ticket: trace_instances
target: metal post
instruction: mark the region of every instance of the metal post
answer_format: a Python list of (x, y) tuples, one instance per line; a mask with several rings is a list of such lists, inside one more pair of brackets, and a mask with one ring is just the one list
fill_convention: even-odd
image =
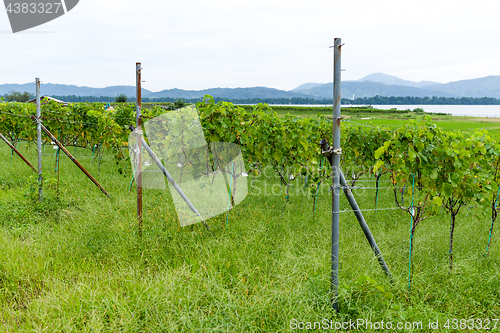
[(333, 162), (332, 207), (332, 233), (331, 256), (331, 289), (333, 298), (332, 303), (334, 310), (338, 313), (338, 297), (339, 275), (338, 269), (339, 263), (339, 213), (340, 205), (339, 201), (340, 197), (340, 132), (341, 88), (341, 38), (334, 38), (334, 80), (333, 103), (333, 147), (334, 149)]
[(156, 155), (145, 141), (143, 136), (138, 134), (133, 126), (130, 126), (130, 129), (138, 136), (142, 143), (142, 147), (149, 155), (162, 172), (167, 179), (173, 186), (174, 188), (181, 197), (192, 211), (203, 220), (201, 221), (208, 227), (205, 222), (205, 220), (202, 216), (197, 210), (175, 181), (168, 171), (163, 165)]
[(59, 183), (60, 177), (59, 166), (59, 162), (60, 148), (58, 147), (56, 151), (56, 162), (57, 180), (57, 197), (59, 197)]
[[(76, 158), (72, 156), (68, 150), (56, 139), (52, 133), (47, 130), (44, 126), (40, 124), (41, 128), (58, 147), (77, 165), (80, 169), (105, 195), (109, 197), (109, 194), (90, 174), (76, 159)], [(36, 118), (33, 116), (31, 116), (31, 119), (36, 122)]]
[[(139, 135), (137, 135), (137, 143), (139, 152), (137, 174), (136, 178), (137, 190), (137, 206), (138, 228), (139, 236), (143, 235), (142, 234), (142, 152), (142, 135), (139, 131)], [(142, 131), (141, 116), (141, 67), (141, 63), (137, 62), (136, 65), (136, 128), (140, 131)]]
[(43, 199), (43, 188), (42, 165), (42, 153), (41, 130), (41, 118), (40, 95), (40, 79), (36, 77), (36, 111), (37, 133), (37, 141), (38, 163), (38, 173), (39, 195), (39, 201), (41, 202)]

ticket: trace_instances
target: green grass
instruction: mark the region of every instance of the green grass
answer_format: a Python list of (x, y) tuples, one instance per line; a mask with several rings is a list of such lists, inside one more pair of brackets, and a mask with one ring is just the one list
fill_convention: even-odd
[[(391, 127), (395, 129), (403, 126), (408, 119), (415, 119), (419, 116), (426, 115), (430, 116), (437, 126), (446, 131), (460, 130), (465, 131), (472, 131), (484, 129), (495, 135), (500, 134), (500, 123), (499, 119), (495, 118), (454, 117), (449, 115), (430, 114), (415, 112), (410, 112), (386, 110), (381, 110), (374, 108), (368, 108), (364, 112), (362, 108), (356, 111), (347, 107), (341, 109), (342, 115), (347, 121), (369, 125)], [(269, 106), (280, 115), (289, 114), (301, 117), (313, 117), (319, 114), (332, 117), (332, 107), (301, 107), (273, 106)], [(251, 106), (246, 106), (246, 110), (250, 110)]]
[[(447, 119), (447, 117), (431, 116), (436, 125), (446, 131), (451, 131), (455, 130), (468, 131), (482, 130), (484, 129), (493, 134), (500, 134), (500, 122), (493, 118), (491, 119), (483, 118), (485, 119), (477, 118), (464, 118), (454, 117), (451, 119)], [(407, 119), (394, 119), (383, 117), (376, 117), (376, 116), (371, 119), (348, 118), (352, 121), (358, 123), (369, 124), (377, 126), (384, 126), (396, 128), (403, 126)]]
[[(330, 301), (331, 196), (326, 185), (322, 189), (315, 218), (312, 213), (313, 200), (300, 192), (304, 180), (299, 177), (290, 189), (290, 202), (284, 207), (284, 193), (276, 179), (253, 178), (249, 196), (231, 211), (227, 229), (225, 213), (209, 220), (210, 232), (200, 224), (180, 228), (168, 191), (144, 190), (144, 224), (142, 238), (137, 231), (135, 191), (127, 192), (131, 175), (119, 175), (112, 159), (103, 159), (98, 177), (98, 160), (82, 157), (80, 161), (112, 195), (108, 200), (66, 157), (62, 157), (58, 199), (55, 180), (47, 180), (42, 204), (36, 201), (37, 191), (35, 173), (14, 155), (11, 163), (9, 147), (0, 145), (0, 330), (10, 332), (165, 332), (176, 331), (267, 332), (290, 331), (290, 320), (307, 321), (363, 319), (374, 321), (421, 321), (426, 328), (429, 321), (457, 318), (500, 318), (500, 248), (494, 236), (488, 259), (484, 256), (490, 223), (488, 211), (478, 208), (465, 208), (458, 214), (455, 241), (455, 269), (450, 273), (448, 265), (449, 216), (442, 214), (424, 221), (417, 229), (414, 248), (412, 293), (408, 294), (408, 254), (410, 219), (408, 215), (398, 210), (367, 211), (365, 217), (395, 280), (392, 286), (379, 266), (352, 212), (340, 213), (340, 314), (332, 313)], [(354, 191), (361, 208), (375, 208), (375, 193), (373, 189), (359, 189)], [(394, 208), (392, 191), (381, 189), (378, 208)], [(44, 155), (44, 178), (55, 178), (53, 156)], [(34, 146), (27, 151), (23, 142), (20, 149), (32, 163), (36, 162)], [(91, 151), (79, 149), (76, 155), (91, 155)], [(341, 197), (341, 209), (348, 209), (346, 199)]]

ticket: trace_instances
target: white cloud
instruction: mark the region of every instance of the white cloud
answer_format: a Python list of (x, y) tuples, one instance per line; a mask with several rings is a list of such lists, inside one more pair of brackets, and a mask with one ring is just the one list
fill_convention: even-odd
[[(357, 79), (374, 72), (383, 72), (411, 80), (431, 80), (441, 82), (500, 74), (496, 58), (500, 50), (500, 39), (496, 15), (500, 8), (500, 2), (488, 0), (475, 2), (457, 1), (397, 1), (393, 0), (371, 1), (265, 1), (189, 0), (185, 1), (83, 0), (67, 15), (30, 31), (53, 31), (57, 33), (33, 34), (0, 34), (0, 59), (9, 64), (0, 76), (0, 83), (26, 83), (38, 76), (46, 82), (102, 87), (112, 85), (133, 85), (135, 78), (135, 61), (141, 61), (144, 68), (145, 87), (155, 91), (171, 88), (198, 89), (221, 86), (228, 87), (268, 86), (283, 89), (291, 89), (305, 82), (327, 82), (332, 80), (332, 51), (328, 47), (335, 37), (342, 37), (344, 44), (342, 63), (344, 80)], [(0, 31), (10, 30), (6, 13), (0, 10)]]

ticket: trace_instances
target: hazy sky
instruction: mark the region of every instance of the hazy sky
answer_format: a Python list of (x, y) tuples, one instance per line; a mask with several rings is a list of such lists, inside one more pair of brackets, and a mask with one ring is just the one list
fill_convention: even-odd
[(155, 91), (172, 88), (191, 89), (264, 86), (288, 90), (307, 82), (332, 82), (333, 39), (340, 36), (344, 45), (342, 54), (343, 80), (355, 80), (375, 72), (382, 72), (413, 81), (430, 80), (444, 83), (459, 80), (500, 74), (500, 0), (469, 1), (411, 0), (349, 0), (306, 1), (240, 0), (82, 0), (74, 9), (58, 19), (22, 33), (12, 34), (5, 9), (0, 7), (0, 83), (27, 83), (40, 76), (42, 82), (97, 87), (116, 85), (135, 85), (135, 62), (142, 62), (144, 83), (142, 87)]

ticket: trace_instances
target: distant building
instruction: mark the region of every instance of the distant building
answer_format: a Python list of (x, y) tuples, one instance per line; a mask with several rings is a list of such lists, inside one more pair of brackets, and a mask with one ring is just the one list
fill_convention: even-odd
[[(49, 96), (42, 96), (40, 97), (41, 103), (41, 105), (47, 104), (47, 100), (52, 101), (54, 101), (64, 106), (68, 106), (68, 102), (65, 102)], [(36, 103), (36, 98), (28, 101), (27, 103)]]

